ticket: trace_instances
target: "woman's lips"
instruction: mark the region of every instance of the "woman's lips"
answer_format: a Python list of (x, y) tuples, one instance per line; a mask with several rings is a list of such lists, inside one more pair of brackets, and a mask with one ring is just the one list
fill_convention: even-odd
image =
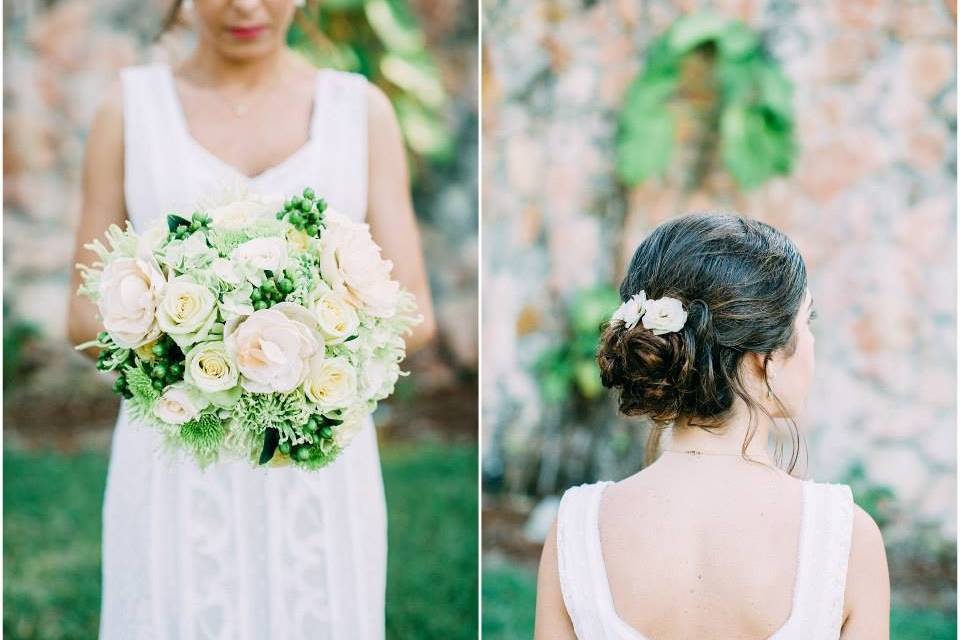
[(235, 38), (243, 40), (250, 40), (258, 37), (266, 31), (268, 27), (262, 26), (253, 26), (251, 27), (234, 27), (228, 28), (228, 32)]

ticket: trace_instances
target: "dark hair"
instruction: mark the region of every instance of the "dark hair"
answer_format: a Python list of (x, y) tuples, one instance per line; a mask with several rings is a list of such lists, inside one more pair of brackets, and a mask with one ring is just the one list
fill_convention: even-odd
[(158, 40), (178, 22), (180, 16), (179, 15), (183, 4), (183, 0), (174, 0), (165, 18), (161, 29), (154, 37), (154, 41)]
[[(769, 414), (748, 395), (739, 365), (747, 352), (763, 354), (764, 377), (772, 352), (782, 348), (789, 356), (795, 347), (793, 324), (807, 290), (805, 263), (790, 238), (768, 224), (734, 215), (696, 214), (675, 218), (657, 227), (637, 248), (619, 291), (624, 302), (642, 290), (650, 300), (667, 296), (679, 299), (689, 315), (680, 331), (656, 335), (639, 323), (629, 330), (621, 320), (603, 324), (597, 358), (604, 387), (619, 389), (619, 408), (626, 415), (645, 415), (654, 421), (647, 444), (647, 462), (655, 458), (662, 430), (681, 417), (704, 429), (721, 428), (738, 396), (747, 404), (752, 419), (757, 409)], [(791, 420), (795, 444), (789, 468), (792, 472), (798, 458), (799, 432)], [(742, 446), (744, 455), (756, 428), (751, 428)], [(768, 392), (782, 405), (765, 380)]]

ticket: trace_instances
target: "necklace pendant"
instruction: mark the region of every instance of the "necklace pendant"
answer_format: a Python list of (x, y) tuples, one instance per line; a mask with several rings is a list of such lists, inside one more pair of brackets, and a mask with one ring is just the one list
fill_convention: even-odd
[(248, 109), (246, 105), (239, 104), (234, 106), (233, 110), (235, 117), (244, 117), (248, 113)]

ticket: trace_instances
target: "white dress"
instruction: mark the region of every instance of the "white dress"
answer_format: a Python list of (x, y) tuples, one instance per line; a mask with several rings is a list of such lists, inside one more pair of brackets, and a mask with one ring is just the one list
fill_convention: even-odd
[[(159, 453), (160, 441), (153, 430), (130, 420), (122, 408), (113, 438), (103, 515), (103, 589), (100, 640), (263, 640), (378, 640), (384, 637), (384, 605), (386, 562), (386, 511), (374, 424), (370, 421), (336, 462), (313, 474), (292, 467), (256, 468), (244, 461), (222, 462), (201, 471), (188, 459), (175, 464)], [(263, 194), (294, 195), (310, 185), (334, 207), (357, 221), (365, 218), (367, 182), (366, 80), (360, 75), (330, 70), (318, 71), (309, 142), (281, 163), (250, 179), (200, 146), (189, 133), (169, 66), (157, 63), (122, 70), (125, 159), (125, 200), (131, 221), (137, 229), (172, 210), (190, 214), (194, 203), (230, 182)]]
[[(838, 640), (841, 631), (844, 592), (852, 532), (853, 502), (851, 491), (848, 485), (815, 482), (803, 481), (803, 510), (798, 558), (791, 613), (787, 621), (768, 640)], [(648, 640), (626, 622), (616, 613), (603, 560), (598, 522), (599, 508), (603, 491), (610, 481), (570, 488), (561, 499), (557, 525), (558, 568), (564, 602), (579, 640)]]

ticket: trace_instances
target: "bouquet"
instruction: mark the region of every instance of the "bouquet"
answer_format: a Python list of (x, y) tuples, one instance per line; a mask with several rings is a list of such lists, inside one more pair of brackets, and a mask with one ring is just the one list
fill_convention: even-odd
[(83, 283), (78, 292), (97, 304), (104, 331), (77, 349), (99, 347), (98, 370), (118, 373), (114, 386), (137, 419), (159, 430), (170, 450), (186, 450), (204, 467), (223, 455), (246, 458), (255, 464), (294, 465), (308, 469), (322, 468), (339, 455), (380, 400), (392, 394), (405, 353), (404, 335), (419, 321), (413, 296), (391, 278), (392, 262), (384, 260), (367, 227), (334, 211), (308, 187), (302, 194), (285, 201), (246, 194), (195, 211), (189, 219), (173, 213), (142, 233), (112, 225), (106, 233), (106, 245), (98, 239), (86, 246), (100, 258), (90, 266), (79, 265)]

